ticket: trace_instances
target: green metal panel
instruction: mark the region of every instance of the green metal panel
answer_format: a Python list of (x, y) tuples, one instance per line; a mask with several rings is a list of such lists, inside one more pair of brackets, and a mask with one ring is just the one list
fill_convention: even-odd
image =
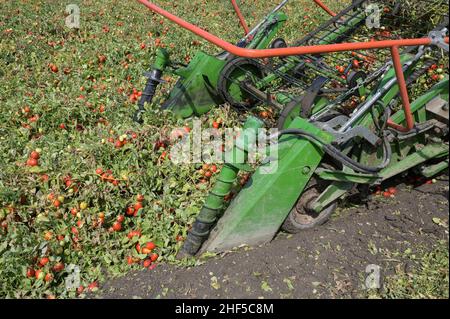
[(198, 116), (207, 112), (215, 105), (223, 103), (218, 96), (216, 91), (217, 83), (220, 72), (223, 68), (226, 62), (203, 52), (198, 52), (191, 62), (186, 68), (182, 68), (176, 71), (177, 75), (182, 76), (172, 91), (167, 101), (164, 103), (163, 108), (171, 109), (176, 115), (183, 118), (187, 118), (194, 115)]
[(449, 167), (449, 160), (447, 159), (437, 164), (436, 164), (428, 166), (422, 169), (421, 172), (423, 176), (429, 178), (436, 175), (437, 174), (446, 169)]
[(380, 172), (379, 176), (384, 180), (392, 177), (407, 170), (412, 168), (433, 158), (438, 158), (449, 154), (448, 144), (440, 143), (438, 144), (431, 144), (427, 145), (421, 149), (408, 156), (402, 160), (397, 162), (390, 165), (385, 169)]
[(315, 172), (321, 179), (333, 181), (338, 181), (355, 183), (360, 184), (368, 184), (376, 182), (380, 178), (375, 175), (364, 174), (351, 172), (337, 171), (330, 170), (324, 169), (319, 169)]
[[(277, 167), (272, 174), (265, 174), (265, 170), (269, 164), (260, 165), (249, 181), (230, 205), (203, 246), (201, 251), (223, 251), (242, 244), (255, 245), (270, 241), (274, 236), (296, 202), (298, 198), (308, 183), (323, 157), (323, 151), (316, 145), (302, 138), (287, 135), (280, 138), (280, 143)], [(290, 127), (303, 129), (316, 135), (328, 142), (333, 140), (332, 136), (300, 118), (296, 118)]]
[(325, 208), (336, 200), (341, 197), (353, 188), (354, 184), (350, 182), (335, 181), (330, 185), (327, 188), (324, 192), (322, 192), (312, 205), (312, 209), (319, 214)]

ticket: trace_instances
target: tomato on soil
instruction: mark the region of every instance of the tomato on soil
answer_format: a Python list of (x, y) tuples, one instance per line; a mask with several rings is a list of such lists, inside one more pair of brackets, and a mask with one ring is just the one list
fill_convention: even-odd
[(147, 259), (143, 262), (143, 266), (146, 268), (150, 266), (152, 262), (151, 259)]

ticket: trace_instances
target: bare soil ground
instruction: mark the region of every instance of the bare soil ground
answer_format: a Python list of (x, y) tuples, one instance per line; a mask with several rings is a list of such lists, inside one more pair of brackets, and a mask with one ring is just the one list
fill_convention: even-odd
[[(340, 209), (329, 222), (319, 228), (294, 235), (281, 233), (271, 243), (252, 249), (243, 249), (210, 259), (200, 266), (189, 268), (183, 268), (162, 264), (151, 271), (132, 272), (121, 278), (113, 279), (107, 282), (97, 297), (104, 298), (360, 298), (367, 297), (367, 291), (364, 286), (366, 275), (366, 267), (370, 264), (380, 265), (382, 278), (391, 275), (400, 269), (406, 271), (416, 266), (408, 256), (433, 249), (439, 239), (448, 242), (448, 199), (449, 195), (448, 175), (439, 177), (436, 184), (425, 184), (414, 188), (404, 184), (398, 184), (398, 194), (393, 198), (372, 197), (367, 204), (347, 203), (347, 208)], [(438, 219), (445, 223), (435, 223)]]

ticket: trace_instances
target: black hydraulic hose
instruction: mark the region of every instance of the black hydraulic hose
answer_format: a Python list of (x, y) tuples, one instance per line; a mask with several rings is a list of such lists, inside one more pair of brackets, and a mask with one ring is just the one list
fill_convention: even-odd
[(158, 86), (161, 82), (162, 70), (155, 69), (145, 74), (148, 79), (144, 90), (138, 103), (138, 109), (133, 116), (133, 120), (138, 123), (143, 123), (141, 115), (146, 110), (144, 109), (145, 103), (151, 103), (156, 92)]
[(283, 130), (277, 133), (278, 136), (287, 135), (287, 134), (298, 135), (303, 137), (310, 141), (323, 147), (324, 152), (344, 165), (359, 173), (364, 173), (375, 174), (382, 170), (389, 164), (392, 153), (392, 150), (389, 142), (386, 136), (383, 137), (384, 157), (383, 163), (381, 165), (374, 167), (368, 166), (355, 161), (343, 153), (335, 147), (327, 143), (320, 138), (304, 130), (292, 128)]

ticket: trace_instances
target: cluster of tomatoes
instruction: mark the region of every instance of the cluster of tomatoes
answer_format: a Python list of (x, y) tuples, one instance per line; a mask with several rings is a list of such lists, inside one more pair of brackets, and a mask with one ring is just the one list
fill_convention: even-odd
[(104, 182), (108, 182), (115, 186), (118, 186), (120, 182), (120, 180), (114, 177), (114, 176), (111, 170), (109, 169), (104, 172), (102, 168), (98, 168), (95, 170), (95, 174), (99, 176), (101, 181)]
[[(123, 134), (119, 136), (116, 138), (112, 136), (109, 137), (107, 141), (112, 144), (114, 144), (114, 146), (116, 149), (120, 149), (132, 140), (136, 139), (138, 137), (137, 133), (133, 132), (129, 133), (131, 134)], [(112, 129), (109, 134), (114, 135), (114, 131)], [(102, 139), (102, 144), (106, 143), (106, 139)]]
[(202, 183), (206, 183), (212, 176), (218, 172), (218, 169), (216, 165), (214, 164), (203, 164), (201, 168), (198, 171), (199, 175), (202, 177), (200, 181)]
[(40, 155), (40, 151), (39, 150), (35, 150), (30, 153), (29, 157), (26, 162), (26, 165), (31, 167), (38, 166), (39, 164)]
[(428, 74), (431, 80), (435, 82), (437, 82), (442, 80), (445, 78), (444, 71), (444, 65), (441, 65), (439, 66), (435, 64), (433, 64), (428, 70)]
[[(54, 280), (54, 273), (58, 273), (64, 270), (65, 266), (63, 262), (57, 262), (51, 263), (50, 258), (48, 257), (43, 257), (38, 259), (36, 257), (36, 262), (35, 266), (27, 269), (26, 276), (29, 278), (34, 278), (37, 280), (43, 280), (48, 283)], [(53, 264), (53, 266), (49, 265)]]
[(130, 102), (134, 103), (138, 101), (138, 100), (142, 95), (142, 91), (138, 91), (138, 90), (134, 88), (133, 87), (132, 92), (129, 96), (129, 98)]
[[(157, 264), (152, 264), (159, 258), (158, 254), (153, 251), (156, 247), (156, 245), (152, 242), (147, 242), (141, 246), (140, 242), (136, 243), (135, 248), (137, 253), (142, 255), (146, 255), (143, 262), (143, 266), (146, 268), (152, 269), (157, 266), (155, 265)], [(131, 265), (132, 264), (138, 262), (139, 262), (139, 260), (130, 256), (128, 257), (127, 258), (127, 263)]]
[[(31, 114), (31, 108), (27, 105), (22, 108), (22, 115), (26, 117), (27, 121), (28, 122), (23, 123), (22, 126), (23, 127), (27, 129), (32, 129), (31, 124), (37, 122), (39, 119), (39, 115), (37, 114)], [(19, 113), (16, 114), (19, 115)]]
[(379, 184), (376, 188), (374, 195), (379, 196), (381, 195), (386, 198), (394, 198), (398, 191), (395, 187), (390, 187), (388, 188), (383, 191), (381, 186)]
[(144, 206), (144, 197), (142, 194), (138, 194), (140, 195), (137, 195), (136, 202), (134, 205), (128, 207), (126, 211), (127, 216), (131, 216), (135, 217)]

